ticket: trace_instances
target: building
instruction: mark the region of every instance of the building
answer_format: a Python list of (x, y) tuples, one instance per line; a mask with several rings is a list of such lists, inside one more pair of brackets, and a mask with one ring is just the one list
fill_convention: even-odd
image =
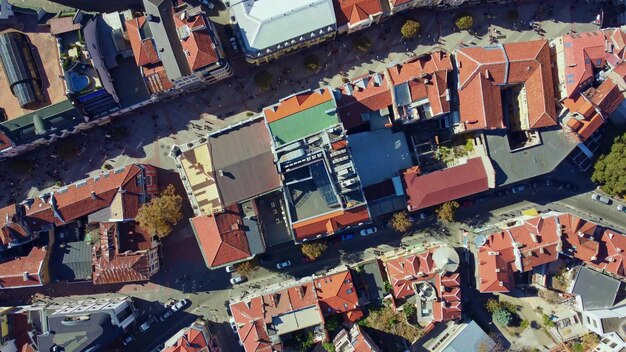
[[(287, 233), (287, 228), (275, 200), (265, 201), (270, 198), (275, 199), (276, 192), (280, 187), (280, 179), (274, 163), (269, 136), (263, 120), (259, 118), (255, 118), (215, 132), (189, 147), (181, 146), (175, 148), (175, 157), (181, 177), (196, 216), (190, 220), (208, 268), (214, 268), (249, 259), (256, 255), (265, 251), (266, 242), (272, 243), (270, 238), (264, 238), (264, 233)], [(269, 209), (265, 206), (275, 204)]]
[(380, 0), (334, 0), (334, 10), (336, 17), (336, 21), (339, 34), (346, 33), (352, 33), (362, 29), (370, 27), (373, 24), (378, 24), (383, 15), (383, 9)]
[(49, 252), (46, 247), (39, 248), (34, 246), (26, 256), (10, 258), (0, 264), (0, 289), (15, 289), (27, 287), (42, 286), (49, 281), (48, 264), (49, 256)]
[(420, 352), (424, 351), (433, 352), (479, 351), (485, 351), (490, 350), (496, 346), (495, 342), (478, 325), (474, 320), (459, 322), (448, 322), (439, 326), (433, 330), (429, 332), (411, 347), (411, 351)]
[(231, 301), (230, 307), (239, 338), (246, 352), (260, 351), (271, 351), (280, 347), (282, 339), (291, 337), (291, 333), (303, 330), (312, 332), (317, 343), (327, 338), (324, 327), (325, 317), (340, 314), (346, 319), (357, 318), (363, 315), (353, 315), (359, 308), (359, 302), (350, 271), (344, 270), (321, 277), (303, 278), (294, 283), (287, 283), (278, 287), (267, 288), (261, 293), (257, 295), (247, 295), (238, 300)]
[(623, 282), (583, 266), (578, 271), (569, 292), (575, 296), (574, 309), (581, 313), (584, 327), (600, 336), (602, 342), (595, 351), (620, 351), (626, 347), (626, 333), (624, 329), (626, 322), (626, 287)]
[(250, 63), (259, 64), (273, 60), (281, 56), (299, 49), (312, 46), (335, 37), (337, 30), (337, 21), (332, 0), (244, 0), (230, 3), (227, 6), (236, 30), (235, 31), (246, 59)]
[(187, 7), (175, 13), (171, 2), (158, 0), (144, 0), (145, 15), (127, 20), (126, 25), (130, 42), (137, 66), (140, 67), (148, 88), (152, 95), (177, 95), (183, 92), (198, 89), (210, 83), (229, 77), (232, 73), (212, 23), (207, 19), (206, 15), (200, 6), (191, 8)]
[(220, 350), (217, 343), (216, 337), (217, 336), (210, 332), (206, 324), (196, 321), (190, 326), (179, 331), (167, 340), (164, 344), (164, 348), (161, 352), (219, 352)]
[(17, 204), (12, 204), (0, 209), (0, 250), (9, 249), (32, 241), (35, 237), (28, 224), (24, 219), (23, 208), (18, 206)]
[(354, 166), (349, 150), (345, 131), (337, 116), (337, 105), (332, 91), (327, 87), (318, 90), (299, 93), (283, 99), (279, 103), (262, 110), (270, 134), (273, 153), (277, 168), (282, 179), (283, 192), (288, 222), (293, 232), (293, 239), (298, 243), (333, 234), (339, 230), (355, 225), (360, 225), (371, 220), (357, 171)]
[(461, 305), (460, 274), (456, 272), (459, 264), (459, 256), (453, 248), (443, 245), (432, 247), (420, 252), (405, 254), (392, 258), (386, 259), (384, 263), (393, 292), (394, 299), (405, 299), (416, 306), (418, 322), (425, 325), (451, 320), (455, 320), (461, 318)]
[(382, 351), (362, 328), (359, 324), (355, 324), (349, 329), (343, 329), (337, 334), (333, 340), (333, 343), (337, 352), (380, 352)]

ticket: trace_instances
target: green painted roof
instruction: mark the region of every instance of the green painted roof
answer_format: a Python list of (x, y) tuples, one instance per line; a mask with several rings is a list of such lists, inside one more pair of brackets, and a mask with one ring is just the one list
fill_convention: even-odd
[(277, 146), (281, 146), (323, 130), (328, 127), (335, 125), (339, 123), (335, 110), (336, 106), (334, 100), (326, 102), (296, 113), (273, 122), (268, 125), (274, 141)]

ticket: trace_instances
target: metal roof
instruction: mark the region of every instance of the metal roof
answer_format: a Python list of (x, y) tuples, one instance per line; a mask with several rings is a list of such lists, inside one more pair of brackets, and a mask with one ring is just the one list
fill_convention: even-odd
[(69, 242), (55, 247), (51, 263), (51, 271), (53, 274), (55, 280), (62, 281), (87, 280), (92, 276), (91, 260), (91, 247), (89, 243), (82, 241), (77, 242)]
[[(233, 14), (236, 19), (246, 51), (252, 53), (261, 51), (278, 45), (287, 46), (327, 34), (334, 31), (336, 27), (336, 20), (332, 0), (243, 0), (232, 7)], [(265, 55), (265, 51), (260, 54)]]
[(8, 32), (0, 34), (0, 60), (7, 78), (9, 86), (12, 92), (17, 98), (21, 107), (40, 102), (44, 99), (41, 92), (41, 81), (37, 67), (33, 55), (28, 37), (22, 33), (16, 32)]
[(617, 296), (624, 296), (624, 287), (620, 281), (586, 267), (580, 267), (579, 271), (576, 276), (574, 285), (571, 293), (580, 296), (584, 310), (611, 308), (616, 302)]

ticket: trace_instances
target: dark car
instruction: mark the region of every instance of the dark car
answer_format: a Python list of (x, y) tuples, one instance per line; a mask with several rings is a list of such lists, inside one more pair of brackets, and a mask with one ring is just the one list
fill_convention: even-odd
[(354, 239), (354, 234), (350, 233), (345, 234), (341, 235), (341, 241), (346, 241)]

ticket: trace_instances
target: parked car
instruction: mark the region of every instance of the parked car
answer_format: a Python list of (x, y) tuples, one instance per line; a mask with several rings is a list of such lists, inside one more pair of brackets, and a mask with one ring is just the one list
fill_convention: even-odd
[(122, 344), (125, 346), (126, 346), (131, 343), (134, 339), (134, 337), (133, 335), (129, 335), (127, 336), (122, 340)]
[(147, 332), (153, 325), (153, 324), (157, 322), (157, 319), (153, 316), (152, 316), (145, 322), (140, 326), (140, 330), (143, 332)]
[(188, 306), (191, 302), (187, 299), (183, 299), (181, 300), (172, 306), (171, 310), (174, 312), (176, 312)]
[(603, 196), (596, 193), (594, 193), (591, 195), (591, 199), (602, 203), (608, 205), (609, 205), (613, 202), (607, 197)]
[(229, 265), (225, 267), (226, 272), (230, 273), (236, 271), (236, 269), (234, 265)]
[(617, 208), (618, 211), (622, 212), (626, 212), (626, 207), (623, 205), (618, 205)]
[(234, 52), (237, 53), (239, 52), (239, 48), (236, 39), (234, 37), (230, 37), (229, 40), (229, 41)]
[(286, 268), (292, 265), (290, 260), (285, 260), (287, 261), (280, 262), (276, 264), (277, 269), (281, 269)]
[(263, 255), (256, 258), (258, 258), (258, 262), (262, 264), (274, 260), (273, 256), (270, 254), (265, 254)]
[(360, 236), (367, 236), (376, 233), (378, 229), (375, 227), (369, 227), (371, 228), (363, 229), (360, 232)]
[(237, 328), (234, 318), (230, 318), (230, 324), (231, 328), (236, 335), (237, 335)]
[(346, 241), (354, 239), (354, 234), (350, 233), (345, 234), (341, 235), (341, 241)]
[(168, 309), (159, 317), (159, 321), (162, 322), (166, 320), (168, 318), (172, 316), (173, 312), (172, 310)]
[(519, 193), (524, 191), (525, 190), (525, 186), (523, 185), (518, 185), (520, 186), (516, 186), (512, 188), (512, 193)]
[(230, 283), (233, 285), (245, 282), (246, 281), (246, 277), (244, 276), (237, 276), (230, 279)]

